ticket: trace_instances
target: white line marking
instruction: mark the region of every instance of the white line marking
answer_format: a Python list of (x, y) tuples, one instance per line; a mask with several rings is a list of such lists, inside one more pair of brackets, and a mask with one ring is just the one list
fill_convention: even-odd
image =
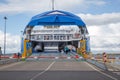
[(118, 80), (118, 79), (112, 76), (102, 72), (99, 70), (98, 70), (94, 67), (88, 63), (86, 61), (86, 64), (96, 71), (97, 71), (102, 74), (114, 80)]
[(53, 61), (45, 70), (37, 74), (30, 79), (31, 80), (33, 80), (44, 73), (49, 70), (56, 61)]

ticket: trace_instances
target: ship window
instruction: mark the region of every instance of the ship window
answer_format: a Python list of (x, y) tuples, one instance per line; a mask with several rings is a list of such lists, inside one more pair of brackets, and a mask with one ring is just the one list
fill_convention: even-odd
[(37, 35), (37, 40), (39, 40), (39, 35)]
[(35, 36), (33, 35), (30, 37), (33, 39), (35, 39)]
[(59, 35), (55, 35), (54, 38), (54, 40), (59, 40)]
[(69, 34), (67, 37), (67, 40), (69, 40)]
[(49, 35), (49, 39), (52, 40), (53, 38), (53, 36), (51, 35)]
[(49, 40), (49, 36), (47, 35), (45, 35), (44, 38), (44, 40)]

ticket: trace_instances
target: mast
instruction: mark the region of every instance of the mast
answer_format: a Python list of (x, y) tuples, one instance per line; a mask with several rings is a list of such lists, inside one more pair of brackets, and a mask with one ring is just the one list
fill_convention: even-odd
[(52, 0), (52, 10), (54, 10), (54, 0)]

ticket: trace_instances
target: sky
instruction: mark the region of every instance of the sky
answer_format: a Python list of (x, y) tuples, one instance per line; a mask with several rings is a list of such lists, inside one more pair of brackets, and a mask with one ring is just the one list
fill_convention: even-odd
[[(90, 42), (91, 48), (91, 50), (93, 54), (105, 52), (116, 52), (120, 53), (120, 0), (55, 0), (55, 10), (61, 10), (65, 11), (70, 12), (80, 17), (85, 22), (89, 32), (91, 40)], [(7, 16), (6, 31), (6, 53), (12, 53), (19, 52), (20, 50), (20, 43), (21, 31), (23, 31), (26, 25), (27, 25), (31, 18), (32, 17), (43, 12), (49, 11), (52, 9), (51, 4), (51, 0), (0, 0), (0, 46), (2, 47), (2, 51), (3, 51), (4, 35), (4, 29), (5, 23), (4, 16)]]

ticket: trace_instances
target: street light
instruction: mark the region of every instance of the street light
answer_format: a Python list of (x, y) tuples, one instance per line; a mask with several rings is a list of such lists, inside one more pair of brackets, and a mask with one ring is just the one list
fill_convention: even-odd
[(5, 15), (4, 20), (5, 20), (4, 29), (4, 57), (5, 59), (6, 47), (6, 23), (7, 17)]
[(23, 41), (23, 31), (21, 31), (21, 38), (20, 42), (21, 40), (20, 45), (20, 53), (22, 53)]

